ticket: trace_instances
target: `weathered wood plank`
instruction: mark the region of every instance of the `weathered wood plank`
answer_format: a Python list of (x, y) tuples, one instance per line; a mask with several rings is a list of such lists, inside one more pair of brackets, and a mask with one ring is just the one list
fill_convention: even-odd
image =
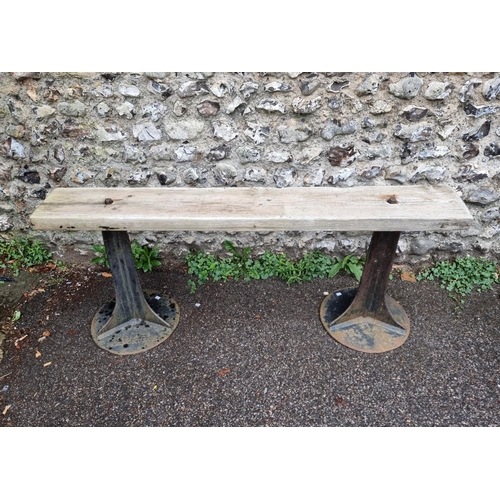
[[(363, 232), (390, 231), (454, 230), (466, 228), (473, 219), (466, 206), (454, 190), (446, 186), (371, 186), (367, 187), (337, 188), (324, 187), (312, 188), (130, 188), (55, 188), (30, 217), (33, 227), (38, 230), (78, 230), (175, 231), (179, 230), (208, 231), (250, 231), (273, 230), (332, 231), (358, 231)], [(114, 200), (111, 204), (104, 203), (107, 198)]]

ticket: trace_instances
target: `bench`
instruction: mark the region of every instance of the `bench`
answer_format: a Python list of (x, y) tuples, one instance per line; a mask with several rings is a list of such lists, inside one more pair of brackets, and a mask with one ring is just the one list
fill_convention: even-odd
[(98, 346), (114, 354), (136, 354), (154, 347), (168, 338), (179, 323), (180, 308), (173, 298), (154, 293), (143, 293), (139, 283), (130, 244), (128, 231), (351, 231), (372, 233), (365, 266), (358, 288), (347, 288), (333, 292), (324, 299), (320, 307), (320, 319), (330, 335), (344, 345), (362, 352), (385, 352), (401, 346), (408, 337), (410, 326), (408, 317), (400, 304), (385, 294), (400, 235), (404, 231), (446, 231), (461, 230), (469, 226), (472, 216), (458, 194), (448, 186), (378, 186), (343, 188), (322, 187), (272, 188), (55, 188), (30, 216), (34, 230), (55, 231), (101, 231), (110, 264), (116, 298), (102, 307), (94, 316), (91, 328), (92, 337)]

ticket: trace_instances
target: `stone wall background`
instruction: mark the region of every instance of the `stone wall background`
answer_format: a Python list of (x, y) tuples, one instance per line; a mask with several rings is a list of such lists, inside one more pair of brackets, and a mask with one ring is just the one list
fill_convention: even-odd
[[(412, 261), (465, 253), (496, 257), (500, 254), (499, 229), (500, 105), (500, 73), (194, 73), (0, 73), (0, 237), (31, 234), (60, 250), (70, 246), (84, 254), (91, 244), (101, 241), (98, 233), (48, 232), (33, 233), (28, 217), (53, 188), (59, 186), (186, 186), (205, 187), (259, 185), (285, 189), (290, 186), (332, 186), (420, 184), (447, 184), (458, 190), (476, 219), (470, 230), (453, 233), (405, 233), (400, 240), (399, 259)], [(157, 244), (179, 256), (194, 247), (215, 252), (220, 251), (222, 239), (229, 238), (238, 245), (297, 254), (320, 247), (338, 255), (365, 253), (367, 235), (343, 233), (274, 233), (143, 233), (134, 235), (139, 241)]]

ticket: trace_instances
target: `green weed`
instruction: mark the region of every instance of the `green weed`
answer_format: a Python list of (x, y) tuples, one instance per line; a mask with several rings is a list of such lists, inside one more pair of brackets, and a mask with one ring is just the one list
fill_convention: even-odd
[(481, 258), (465, 257), (463, 258), (458, 258), (452, 261), (448, 260), (435, 263), (432, 267), (422, 270), (417, 276), (417, 280), (439, 281), (441, 288), (445, 289), (449, 292), (449, 296), (460, 303), (464, 303), (463, 297), (475, 290), (480, 291), (491, 290), (494, 283), (499, 283), (498, 267), (497, 263)]
[(19, 274), (20, 269), (26, 268), (48, 262), (52, 259), (52, 255), (43, 244), (28, 237), (8, 240), (0, 238), (0, 268), (12, 270), (16, 276)]
[[(131, 243), (131, 248), (137, 270), (138, 269), (144, 272), (150, 272), (153, 268), (161, 265), (159, 254), (159, 249), (156, 247), (150, 248), (146, 245), (139, 245), (141, 244), (134, 239)], [(109, 262), (104, 245), (98, 244), (91, 247), (98, 255), (91, 262), (98, 265), (109, 268)]]
[(292, 261), (284, 253), (276, 254), (266, 250), (257, 260), (250, 257), (251, 250), (249, 246), (239, 251), (231, 241), (224, 241), (223, 246), (232, 256), (227, 258), (218, 258), (206, 252), (190, 252), (186, 258), (188, 273), (196, 278), (197, 282), (193, 280), (188, 281), (191, 293), (195, 292), (198, 285), (202, 285), (208, 281), (226, 281), (230, 279), (236, 280), (265, 279), (276, 277), (284, 281), (288, 284), (306, 282), (311, 281), (316, 278), (332, 278), (342, 270), (354, 276), (359, 281), (365, 260), (352, 256), (348, 256), (343, 259), (328, 256), (319, 251), (307, 252), (300, 260)]

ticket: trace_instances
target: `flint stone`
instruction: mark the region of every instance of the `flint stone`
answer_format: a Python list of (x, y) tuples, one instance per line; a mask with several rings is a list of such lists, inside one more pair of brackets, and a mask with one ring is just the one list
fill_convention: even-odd
[(48, 174), (50, 178), (51, 179), (56, 182), (60, 182), (63, 178), (65, 175), (67, 171), (67, 167), (60, 167), (62, 168), (57, 168), (49, 171)]
[(188, 120), (183, 122), (173, 121), (166, 119), (164, 122), (164, 126), (168, 137), (172, 140), (180, 140), (178, 141), (192, 140), (198, 137), (202, 132), (204, 128), (205, 122), (196, 120)]
[(339, 93), (344, 88), (348, 87), (350, 84), (350, 82), (346, 80), (335, 80), (326, 88), (327, 92)]
[(183, 145), (183, 146), (178, 147), (174, 152), (176, 161), (179, 162), (184, 162), (191, 161), (195, 160), (197, 148), (192, 146)]
[(171, 86), (154, 81), (151, 81), (149, 85), (150, 90), (161, 95), (164, 99), (166, 99), (175, 93)]
[(212, 124), (214, 132), (214, 136), (222, 139), (227, 142), (231, 141), (238, 136), (238, 132), (235, 126), (230, 122), (213, 121)]
[(330, 140), (334, 137), (338, 135), (346, 135), (350, 134), (355, 133), (357, 129), (357, 123), (353, 120), (346, 122), (342, 123), (336, 119), (328, 119), (326, 124), (321, 133), (321, 137), (326, 140)]
[(153, 103), (149, 105), (148, 105), (143, 108), (143, 117), (149, 115), (154, 123), (157, 121), (162, 117), (165, 112), (167, 108), (161, 104), (157, 103)]
[(259, 86), (257, 83), (251, 82), (244, 82), (246, 83), (242, 84), (239, 90), (242, 92), (243, 96), (247, 99), (258, 90)]
[(354, 168), (345, 168), (336, 172), (328, 178), (327, 182), (330, 184), (335, 185), (348, 180), (354, 174), (355, 170)]
[(437, 246), (436, 242), (431, 239), (427, 238), (417, 238), (413, 240), (410, 246), (410, 252), (415, 255), (419, 255), (419, 256), (428, 254), (432, 250), (434, 250)]
[(392, 110), (392, 104), (382, 100), (378, 100), (374, 102), (370, 109), (370, 113), (374, 115), (378, 115), (388, 113)]
[(313, 172), (308, 173), (304, 176), (303, 180), (303, 184), (306, 186), (318, 186), (322, 185), (325, 174), (325, 170), (323, 169), (318, 169)]
[(271, 151), (266, 155), (266, 160), (272, 163), (278, 163), (276, 164), (290, 162), (294, 159), (290, 151)]
[(101, 126), (98, 126), (95, 135), (95, 139), (99, 142), (104, 142), (123, 141), (128, 136), (124, 133), (123, 133), (113, 126), (107, 129)]
[(381, 80), (380, 76), (375, 74), (371, 74), (364, 79), (357, 88), (355, 92), (358, 96), (371, 95), (375, 94), (378, 91)]
[(11, 179), (11, 171), (12, 171), (11, 167), (6, 165), (0, 164), (0, 180), (3, 181), (10, 181)]
[(380, 175), (383, 169), (379, 166), (373, 166), (361, 172), (360, 176), (366, 179), (372, 179)]
[(265, 85), (264, 87), (264, 91), (273, 93), (276, 92), (288, 92), (292, 90), (292, 86), (284, 82), (280, 82), (276, 81)]
[(176, 180), (176, 171), (173, 169), (170, 169), (157, 173), (157, 178), (161, 186), (169, 185), (172, 185)]
[(280, 168), (274, 171), (273, 178), (275, 183), (278, 188), (282, 188), (292, 186), (295, 181), (297, 177), (297, 173), (294, 168), (291, 167), (287, 168)]
[(182, 116), (186, 113), (188, 109), (186, 105), (181, 101), (177, 100), (174, 104), (173, 108), (173, 112), (177, 117), (181, 117)]
[(14, 71), (13, 76), (16, 80), (21, 81), (28, 79), (31, 79), (38, 80), (42, 77), (42, 73), (40, 72), (15, 72)]
[(498, 222), (500, 219), (500, 210), (498, 207), (494, 207), (496, 208), (489, 209), (485, 211), (481, 219), (482, 222), (484, 222), (488, 223), (494, 221)]
[(337, 166), (344, 167), (349, 165), (356, 160), (356, 151), (353, 144), (343, 145), (335, 146), (329, 149), (327, 153), (327, 158), (332, 166)]
[(424, 96), (427, 100), (443, 100), (448, 98), (454, 88), (453, 84), (446, 82), (438, 82), (434, 81), (436, 82), (431, 82), (425, 91)]
[(379, 147), (369, 147), (362, 150), (361, 158), (364, 160), (372, 160), (378, 158), (388, 159), (391, 155), (392, 151), (392, 147), (386, 144)]
[(496, 99), (500, 92), (500, 76), (489, 80), (484, 83), (483, 90), (483, 95), (486, 100), (491, 100)]
[(457, 125), (448, 125), (450, 126), (446, 126), (437, 132), (438, 136), (443, 140), (446, 140), (453, 132), (457, 127), (455, 126)]
[(228, 94), (232, 94), (234, 89), (233, 90), (233, 86), (231, 83), (223, 82), (214, 82), (210, 87), (210, 91), (217, 97), (221, 98)]
[(263, 99), (256, 104), (256, 109), (263, 110), (269, 112), (276, 112), (285, 113), (286, 108), (285, 107), (282, 103), (275, 99)]
[[(313, 94), (318, 88), (320, 84), (320, 82), (316, 79), (307, 79), (305, 80), (301, 80), (299, 85), (301, 92), (304, 96), (307, 96)], [(315, 76), (317, 75), (312, 75)]]
[(423, 108), (412, 106), (408, 106), (403, 109), (400, 115), (406, 119), (411, 122), (416, 122), (422, 120), (428, 113), (428, 108)]
[(415, 125), (396, 124), (394, 135), (399, 138), (405, 140), (412, 142), (416, 142), (428, 140), (432, 134), (432, 126), (427, 123), (423, 123)]
[(442, 182), (445, 178), (447, 173), (447, 167), (431, 166), (420, 166), (416, 171), (412, 177), (410, 178), (410, 182), (415, 183), (424, 180), (428, 181), (431, 184), (437, 184)]
[(20, 173), (17, 177), (17, 178), (26, 183), (35, 184), (39, 184), (41, 179), (39, 173), (35, 170), (24, 167)]
[(92, 94), (97, 97), (102, 97), (107, 98), (112, 97), (114, 93), (113, 92), (112, 88), (108, 85), (101, 85), (92, 91)]
[(407, 174), (405, 169), (403, 169), (396, 168), (388, 171), (385, 176), (385, 179), (397, 182), (400, 184), (405, 184), (407, 179)]
[(292, 109), (294, 113), (299, 114), (310, 114), (321, 108), (322, 104), (322, 100), (321, 97), (314, 98), (309, 100), (305, 100), (299, 97), (292, 99)]
[(65, 153), (63, 147), (59, 146), (56, 146), (54, 149), (53, 155), (56, 160), (58, 163), (62, 163), (65, 159)]
[(118, 92), (122, 95), (126, 97), (138, 97), (140, 94), (140, 89), (134, 85), (119, 85), (118, 88)]
[(4, 214), (5, 215), (0, 215), (0, 231), (3, 232), (10, 230), (13, 226), (13, 225), (12, 221), (10, 217)]
[(451, 151), (445, 146), (436, 146), (438, 147), (434, 147), (425, 149), (419, 153), (418, 158), (420, 159), (439, 158), (443, 157), (449, 153)]
[(135, 138), (142, 142), (145, 141), (151, 141), (160, 140), (162, 136), (161, 131), (155, 127), (152, 123), (144, 123), (140, 124), (134, 124), (132, 131)]
[(25, 149), (23, 145), (14, 139), (9, 137), (2, 145), (2, 151), (8, 157), (16, 159), (21, 159), (26, 157), (25, 153)]
[(132, 119), (136, 114), (136, 112), (133, 105), (127, 101), (120, 105), (120, 106), (116, 107), (116, 110), (120, 116), (123, 116), (128, 119)]
[(245, 171), (244, 176), (245, 177), (243, 177), (245, 181), (261, 183), (263, 184), (266, 183), (268, 174), (266, 170), (263, 168), (250, 168)]
[(260, 151), (256, 150), (257, 149), (244, 148), (240, 148), (237, 150), (237, 154), (239, 158), (241, 164), (251, 163), (255, 163), (259, 161), (260, 161)]
[(62, 114), (67, 116), (76, 117), (81, 117), (85, 116), (86, 112), (86, 108), (85, 104), (77, 100), (73, 102), (62, 102), (57, 105), (57, 110)]
[(495, 114), (500, 108), (496, 106), (480, 106), (476, 107), (470, 103), (466, 103), (464, 106), (465, 113), (469, 116), (473, 116), (477, 118), (486, 115)]
[(96, 106), (97, 113), (101, 116), (106, 116), (110, 113), (111, 109), (106, 103), (102, 102)]
[(393, 84), (389, 84), (389, 92), (395, 96), (399, 98), (405, 99), (409, 99), (413, 98), (417, 96), (421, 87), (423, 84), (423, 80), (417, 76), (409, 76)]
[(459, 92), (459, 101), (463, 103), (464, 103), (472, 98), (472, 93), (475, 88), (479, 86), (482, 82), (482, 80), (474, 78), (465, 82), (465, 83), (461, 88)]
[(207, 160), (210, 161), (219, 161), (224, 159), (229, 158), (230, 149), (227, 145), (223, 144), (220, 145), (216, 147), (215, 147), (210, 150), (207, 156)]
[(202, 176), (197, 168), (189, 168), (184, 172), (183, 177), (184, 182), (191, 185), (195, 184), (202, 180), (200, 176)]
[(219, 111), (220, 109), (220, 105), (218, 102), (208, 101), (204, 101), (197, 105), (197, 109), (200, 115), (207, 117), (215, 116)]
[(305, 126), (281, 126), (277, 128), (277, 131), (279, 136), (280, 142), (286, 144), (298, 142), (303, 142), (309, 139), (313, 134), (313, 130), (308, 127), (304, 125)]
[(178, 88), (177, 94), (182, 98), (191, 97), (209, 93), (208, 87), (204, 81), (189, 81), (180, 85), (179, 90)]
[(473, 165), (469, 165), (462, 167), (458, 173), (453, 178), (460, 182), (467, 182), (474, 183), (478, 181), (483, 179), (488, 178), (488, 173), (484, 170), (479, 170)]
[(38, 119), (43, 119), (49, 116), (51, 116), (56, 112), (55, 108), (52, 107), (47, 105), (43, 105), (43, 106), (33, 108), (36, 115)]
[(22, 138), (24, 136), (25, 130), (24, 126), (22, 125), (18, 125), (8, 124), (5, 128), (5, 133), (11, 137), (18, 139)]
[(145, 152), (133, 146), (126, 144), (125, 145), (124, 159), (126, 163), (144, 163), (148, 160)]
[(493, 190), (485, 188), (480, 188), (473, 191), (468, 194), (465, 199), (466, 202), (477, 204), (484, 206), (488, 205), (496, 201), (500, 198), (500, 194)]
[(170, 75), (170, 73), (166, 72), (144, 72), (145, 76), (153, 80), (162, 80), (166, 78), (166, 77)]
[(227, 106), (226, 110), (226, 114), (230, 114), (234, 113), (239, 108), (242, 112), (242, 114), (246, 114), (250, 111), (245, 101), (238, 96)]
[(237, 175), (237, 169), (233, 165), (227, 164), (219, 164), (212, 170), (216, 181), (220, 184), (232, 186)]
[(257, 123), (251, 122), (247, 122), (247, 128), (244, 133), (248, 137), (253, 140), (255, 144), (261, 144), (266, 141), (269, 137), (270, 133), (270, 126), (263, 126)]
[(145, 185), (151, 176), (151, 172), (144, 168), (145, 169), (138, 169), (130, 174), (128, 178), (127, 179), (127, 183), (130, 185)]
[(170, 154), (168, 145), (165, 143), (163, 143), (159, 145), (152, 146), (149, 151), (149, 155), (152, 159), (159, 160), (170, 160), (172, 159), (171, 154)]
[(330, 109), (337, 110), (341, 108), (343, 104), (343, 102), (342, 98), (338, 97), (333, 97), (328, 99), (327, 105)]
[[(323, 148), (319, 147), (309, 147), (307, 148), (300, 148), (300, 155), (298, 160), (301, 165), (306, 165), (314, 161), (319, 160), (323, 152)], [(292, 161), (292, 159), (289, 160)]]
[(76, 172), (71, 176), (71, 180), (75, 183), (79, 184), (83, 184), (92, 179), (95, 175), (94, 173), (84, 167)]
[(476, 141), (481, 139), (488, 135), (490, 131), (491, 122), (486, 120), (483, 124), (474, 130), (463, 135), (462, 139), (466, 142)]
[(484, 152), (485, 156), (499, 156), (500, 154), (500, 147), (498, 144), (492, 143), (490, 145), (486, 147)]
[(402, 161), (402, 164), (407, 164), (411, 162), (416, 156), (416, 152), (415, 147), (413, 144), (409, 143), (404, 143), (403, 147), (400, 154), (400, 157)]

